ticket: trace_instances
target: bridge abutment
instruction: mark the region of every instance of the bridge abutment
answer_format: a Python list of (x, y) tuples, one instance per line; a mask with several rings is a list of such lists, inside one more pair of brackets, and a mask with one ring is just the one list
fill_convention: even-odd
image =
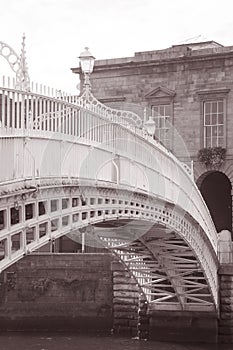
[(220, 299), (220, 312), (218, 332), (218, 342), (231, 343), (233, 342), (233, 264), (225, 264), (220, 267), (219, 272), (219, 277)]
[(113, 330), (115, 334), (125, 335), (133, 337), (137, 337), (141, 339), (148, 339), (149, 335), (149, 321), (147, 313), (147, 303), (145, 297), (141, 292), (139, 287), (132, 275), (122, 263), (115, 261), (112, 262), (113, 284)]
[(155, 310), (152, 303), (149, 308), (144, 296), (132, 275), (122, 263), (117, 261), (109, 254), (37, 254), (26, 257), (1, 273), (0, 298), (0, 329), (24, 330), (29, 329), (72, 329), (78, 331), (100, 329), (110, 332), (112, 326), (115, 334), (160, 341), (199, 342), (233, 342), (233, 264), (225, 262), (219, 268), (219, 281), (220, 311), (218, 319), (216, 313), (206, 312), (167, 311)]
[(218, 250), (218, 256), (220, 264), (220, 267), (218, 271), (219, 281), (219, 313), (218, 336), (218, 341), (221, 342), (233, 343), (233, 244), (231, 238), (231, 234), (228, 230), (224, 230), (219, 233)]
[(181, 342), (202, 342), (215, 343), (217, 342), (218, 324), (217, 317), (216, 313), (195, 312), (175, 311), (161, 311), (149, 310), (150, 322), (150, 339), (158, 341)]

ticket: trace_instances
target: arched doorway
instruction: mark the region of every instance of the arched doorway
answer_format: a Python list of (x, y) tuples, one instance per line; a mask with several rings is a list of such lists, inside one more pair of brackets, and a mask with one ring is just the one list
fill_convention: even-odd
[(231, 183), (227, 176), (223, 173), (218, 171), (213, 171), (206, 174), (199, 187), (203, 197), (209, 209), (211, 215), (216, 227), (217, 231), (219, 232), (224, 229), (232, 231), (232, 207), (231, 190), (232, 188)]

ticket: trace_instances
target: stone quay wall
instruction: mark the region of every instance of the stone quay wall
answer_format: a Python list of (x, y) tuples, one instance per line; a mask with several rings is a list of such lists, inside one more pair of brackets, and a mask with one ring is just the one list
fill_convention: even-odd
[(112, 327), (112, 276), (111, 267), (112, 255), (108, 254), (93, 254), (45, 254), (31, 255), (27, 256), (0, 274), (0, 330), (58, 330), (90, 331), (95, 330), (110, 331)]
[(123, 264), (117, 261), (111, 254), (101, 253), (69, 254), (34, 254), (27, 256), (0, 274), (0, 331), (15, 330), (19, 331), (28, 330), (70, 331), (81, 332), (102, 331), (127, 336), (160, 341), (180, 341), (233, 342), (233, 264), (226, 264), (222, 263), (219, 272), (220, 311), (218, 320), (215, 314), (160, 311), (151, 310), (148, 306), (140, 289), (135, 280)]

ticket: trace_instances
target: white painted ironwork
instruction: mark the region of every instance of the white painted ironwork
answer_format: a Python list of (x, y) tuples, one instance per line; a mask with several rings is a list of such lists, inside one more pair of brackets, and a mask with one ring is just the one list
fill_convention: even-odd
[[(20, 57), (10, 46), (3, 42), (0, 42), (0, 55), (4, 57), (7, 61), (11, 68), (16, 74), (16, 82), (14, 79), (14, 83), (13, 87), (16, 89), (24, 91), (30, 91), (30, 80), (26, 61), (25, 40), (25, 34), (23, 34), (21, 52)], [(5, 86), (5, 84), (2, 85)]]
[(91, 86), (90, 75), (92, 72), (94, 67), (94, 63), (95, 57), (89, 52), (89, 48), (85, 46), (85, 51), (81, 53), (79, 57), (81, 70), (83, 74), (83, 92), (79, 99), (79, 102), (81, 106), (89, 110), (98, 114), (99, 115), (109, 119), (114, 122), (118, 122), (123, 125), (126, 125), (135, 127), (142, 128), (143, 124), (143, 119), (133, 112), (117, 110), (109, 107), (103, 104), (95, 98), (95, 97), (91, 92)]
[[(172, 202), (176, 203), (178, 195), (179, 204), (186, 210), (187, 209), (202, 226), (215, 249), (217, 249), (217, 234), (207, 208), (193, 180), (191, 171), (163, 146), (158, 142), (149, 137), (140, 129), (132, 129), (129, 127), (125, 127), (116, 122), (111, 122), (111, 118), (105, 118), (91, 111), (80, 107), (74, 104), (58, 99), (47, 98), (36, 94), (23, 92), (14, 91), (6, 88), (0, 88), (1, 106), (1, 122), (0, 135), (3, 137), (34, 137), (26, 147), (32, 147), (31, 152), (39, 164), (41, 155), (35, 148), (39, 142), (37, 138), (59, 139), (61, 141), (65, 140), (77, 148), (78, 146), (77, 142), (92, 144), (98, 148), (104, 148), (106, 152), (130, 159), (130, 163), (129, 167), (133, 168), (137, 167), (137, 172), (145, 173), (145, 177), (150, 178), (154, 175), (154, 186), (157, 185), (162, 181), (164, 187), (155, 189), (157, 195), (165, 195)], [(23, 144), (23, 140), (15, 139), (14, 142), (11, 138), (8, 142), (12, 143), (17, 142)], [(12, 175), (9, 174), (1, 180), (12, 179)], [(74, 170), (72, 176), (76, 176)], [(23, 158), (19, 161), (23, 163)], [(11, 153), (12, 145), (9, 150)], [(131, 164), (134, 160), (135, 165)], [(14, 179), (19, 176), (13, 176)], [(157, 193), (162, 190), (163, 193)], [(38, 163), (37, 167), (41, 167)], [(145, 182), (143, 186), (147, 186)]]
[(143, 124), (143, 119), (135, 113), (130, 111), (123, 111), (111, 108), (105, 105), (96, 99), (90, 91), (86, 89), (79, 99), (80, 106), (81, 106), (89, 110), (114, 122), (118, 122), (123, 125), (128, 126), (130, 126), (136, 128), (142, 128)]
[[(217, 260), (213, 250), (205, 243), (206, 237), (200, 225), (189, 216), (181, 219), (180, 209), (171, 207), (164, 210), (164, 204), (163, 200), (137, 192), (130, 186), (108, 185), (104, 182), (89, 181), (71, 180), (61, 181), (55, 185), (54, 179), (48, 179), (41, 182), (39, 186), (29, 188), (10, 196), (2, 196), (0, 203), (0, 210), (4, 211), (5, 225), (1, 230), (0, 238), (4, 253), (0, 262), (0, 268), (3, 269), (9, 266), (20, 258), (52, 240), (67, 234), (74, 239), (78, 237), (80, 228), (104, 222), (129, 221), (124, 227), (109, 229), (100, 228), (91, 232), (93, 241), (100, 238), (105, 243), (120, 257), (133, 274), (142, 288), (149, 301), (158, 304), (169, 302), (176, 308), (198, 310), (202, 305), (205, 310), (212, 310), (217, 301)], [(19, 221), (12, 223), (12, 213), (16, 210)], [(155, 278), (156, 274), (166, 281), (166, 285), (161, 284)], [(193, 290), (188, 284), (188, 279), (195, 277), (193, 284)], [(27, 206), (31, 206), (31, 216), (27, 217)], [(38, 210), (42, 202), (45, 209), (43, 213)], [(56, 209), (52, 208), (52, 201), (56, 202)], [(172, 290), (167, 290), (167, 283)], [(204, 246), (205, 253), (201, 254)], [(209, 290), (204, 294), (203, 289)], [(201, 277), (202, 289), (199, 276)], [(67, 202), (65, 207), (63, 201)]]
[[(121, 121), (124, 115), (112, 115), (112, 110), (91, 107), (85, 108), (76, 97), (60, 95), (56, 97), (48, 97), (40, 94), (1, 87), (0, 92), (0, 130), (1, 164), (9, 164), (0, 171), (0, 208), (2, 217), (6, 217), (0, 233), (1, 244), (4, 248), (4, 256), (0, 263), (2, 269), (11, 265), (25, 254), (38, 248), (49, 241), (85, 226), (108, 220), (116, 220), (130, 218), (162, 225), (172, 231), (173, 236), (153, 243), (147, 242), (146, 233), (141, 226), (141, 239), (129, 244), (126, 253), (130, 252), (130, 266), (138, 264), (139, 273), (136, 277), (144, 289), (148, 299), (159, 304), (176, 297), (176, 302), (184, 309), (194, 303), (208, 308), (218, 304), (217, 285), (217, 233), (207, 208), (193, 180), (192, 172), (164, 147), (150, 137), (140, 128), (132, 127), (132, 123)], [(85, 206), (69, 207), (63, 212), (60, 206), (58, 211), (38, 215), (38, 201), (47, 202), (53, 198), (61, 200), (64, 193), (71, 203), (72, 195), (84, 194), (89, 204)], [(148, 273), (148, 266), (155, 267), (161, 259), (168, 262), (163, 265), (171, 284), (172, 292), (166, 291), (167, 287), (163, 287), (160, 295), (160, 287), (151, 287), (156, 283)], [(206, 294), (197, 281), (189, 296), (188, 282), (183, 278), (183, 265), (189, 265), (189, 273), (194, 276), (201, 270), (209, 288)], [(183, 264), (185, 258), (179, 257), (184, 244), (187, 253), (193, 252), (194, 263), (187, 261)], [(31, 204), (35, 213), (31, 219), (25, 219), (26, 204)], [(176, 240), (178, 245), (176, 249), (171, 249), (172, 239)], [(19, 222), (11, 224), (12, 212)], [(143, 254), (136, 254), (136, 249), (143, 247)], [(27, 233), (29, 238), (35, 238), (27, 245)], [(122, 259), (122, 254), (121, 249), (115, 249)], [(158, 252), (165, 245), (165, 254)], [(91, 204), (91, 198), (95, 198), (95, 204)], [(72, 221), (77, 213), (78, 221)], [(179, 237), (186, 243), (179, 243)], [(85, 190), (78, 193), (83, 185)], [(214, 298), (210, 302), (210, 294)], [(176, 271), (175, 265), (179, 265)], [(98, 198), (102, 199), (99, 204)]]
[[(199, 261), (195, 253), (181, 237), (174, 232), (166, 232), (167, 228), (155, 226), (150, 231), (154, 232), (149, 238), (147, 234), (133, 242), (123, 241), (117, 238), (116, 232), (110, 234), (107, 228), (105, 235), (102, 239), (108, 243), (108, 247), (114, 251), (121, 259), (138, 282), (147, 297), (148, 302), (153, 303), (153, 308), (159, 310), (214, 311), (215, 307), (212, 294), (207, 282)], [(156, 231), (160, 232), (160, 237), (156, 235)], [(161, 230), (165, 233), (161, 235)], [(110, 238), (114, 234), (115, 238)]]
[(0, 55), (6, 59), (12, 70), (16, 73), (18, 72), (20, 62), (20, 58), (16, 52), (7, 44), (1, 41), (0, 42)]
[(23, 34), (23, 38), (22, 43), (21, 52), (19, 64), (19, 68), (16, 73), (16, 84), (15, 88), (24, 91), (30, 91), (30, 80), (29, 76), (28, 71), (26, 60), (25, 41), (25, 34)]

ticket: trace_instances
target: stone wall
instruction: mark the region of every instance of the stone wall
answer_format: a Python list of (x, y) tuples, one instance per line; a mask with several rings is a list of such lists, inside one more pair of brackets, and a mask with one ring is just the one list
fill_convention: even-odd
[(120, 109), (123, 103), (128, 103), (130, 109), (130, 104), (148, 108), (158, 100), (169, 98), (167, 94), (161, 90), (156, 92), (157, 88), (161, 87), (174, 93), (173, 104), (173, 119), (172, 123), (184, 142), (184, 145), (177, 136), (173, 149), (176, 155), (181, 159), (186, 158), (189, 153), (191, 157), (196, 157), (199, 149), (203, 147), (202, 112), (202, 103), (203, 99), (217, 99), (222, 97), (226, 98), (226, 122), (227, 126), (226, 135), (226, 146), (229, 154), (233, 154), (233, 149), (231, 141), (233, 134), (233, 121), (231, 117), (233, 106), (233, 69), (233, 56), (231, 51), (225, 55), (217, 54), (185, 57), (181, 57), (178, 52), (176, 58), (168, 59), (163, 61), (150, 59), (150, 57), (144, 58), (143, 54), (138, 55), (137, 58), (132, 58), (130, 63), (126, 60), (120, 64), (115, 63), (111, 61), (97, 61), (95, 65), (94, 71), (91, 77), (93, 94), (99, 99), (108, 100), (109, 102), (121, 99), (118, 103)]
[(141, 339), (149, 339), (149, 320), (147, 316), (147, 304), (144, 296), (134, 278), (127, 270), (122, 263), (115, 261), (112, 262), (113, 280), (113, 330), (115, 334), (125, 335), (133, 337), (137, 337)]
[(219, 342), (233, 342), (233, 264), (225, 265), (220, 266), (219, 273), (219, 279), (220, 287), (219, 285), (220, 293), (220, 307), (219, 330)]
[(35, 329), (71, 330), (80, 331), (102, 330), (110, 331), (112, 327), (112, 277), (111, 266), (112, 256), (108, 254), (42, 254), (27, 256), (0, 274), (0, 330), (12, 329), (16, 330)]
[(165, 311), (153, 310), (153, 306), (148, 312), (150, 319), (150, 339), (158, 341), (179, 342), (195, 342), (216, 343), (218, 339), (218, 330), (217, 317), (216, 312), (205, 312), (171, 311)]
[[(109, 332), (113, 329), (115, 334), (161, 341), (198, 341), (215, 342), (217, 338), (217, 321), (216, 314), (160, 311), (149, 309), (141, 291), (135, 280), (123, 265), (115, 260), (110, 254), (86, 253), (88, 254), (43, 254), (29, 255), (0, 274), (0, 330), (70, 330), (78, 332), (103, 331)], [(225, 264), (219, 269), (220, 297), (220, 312), (218, 324), (218, 342), (233, 342), (233, 264)]]

